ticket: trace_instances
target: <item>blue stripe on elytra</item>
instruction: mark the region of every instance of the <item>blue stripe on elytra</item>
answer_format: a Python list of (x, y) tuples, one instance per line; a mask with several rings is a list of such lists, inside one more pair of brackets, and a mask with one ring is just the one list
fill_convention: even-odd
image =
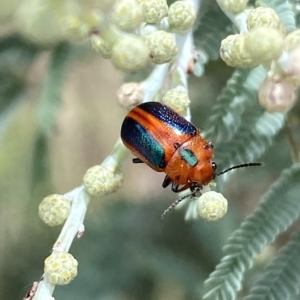
[(139, 104), (139, 108), (140, 108), (146, 112), (154, 116), (158, 119), (167, 124), (174, 129), (179, 131), (183, 134), (189, 134), (193, 136), (197, 134), (197, 129), (189, 122), (181, 116), (172, 110), (168, 107), (158, 102), (147, 102), (140, 105)]
[(155, 138), (143, 127), (137, 122), (133, 119), (129, 117), (126, 117), (123, 123), (121, 130), (121, 135), (122, 139), (134, 149), (138, 152), (149, 162), (156, 167), (161, 168), (165, 168), (166, 165), (165, 160), (165, 152), (163, 148)]

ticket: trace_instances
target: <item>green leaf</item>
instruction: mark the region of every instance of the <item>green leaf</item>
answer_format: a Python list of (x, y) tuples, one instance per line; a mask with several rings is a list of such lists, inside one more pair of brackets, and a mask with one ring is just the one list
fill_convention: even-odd
[[(233, 165), (241, 164), (257, 160), (272, 144), (275, 135), (281, 130), (285, 123), (285, 115), (280, 113), (275, 113), (271, 114), (264, 111), (257, 101), (257, 95), (258, 89), (261, 83), (266, 76), (266, 72), (263, 67), (259, 67), (252, 70), (236, 70), (228, 81), (212, 110), (212, 114), (208, 122), (207, 130), (202, 134), (207, 138), (215, 143), (215, 155), (219, 170), (227, 168)], [(223, 175), (221, 179), (224, 181), (235, 172), (230, 172)]]
[(44, 81), (42, 93), (40, 102), (39, 107), (38, 116), (39, 122), (41, 129), (45, 134), (49, 134), (53, 128), (55, 121), (56, 116), (60, 107), (62, 101), (61, 96), (62, 90), (65, 80), (66, 76), (67, 68), (69, 62), (71, 51), (71, 46), (67, 43), (64, 42), (55, 47), (51, 55), (50, 62), (48, 70), (46, 77)]
[(51, 179), (50, 166), (49, 152), (48, 143), (48, 137), (41, 132), (37, 134), (35, 142), (33, 146), (32, 171), (31, 169), (32, 174), (31, 179), (31, 188), (32, 196), (33, 200), (39, 203), (44, 196), (53, 192), (53, 188)]
[[(300, 288), (299, 284), (300, 280), (300, 263), (299, 265), (300, 257), (300, 231), (294, 235), (292, 239), (282, 250), (280, 255), (274, 260), (272, 264), (268, 266), (261, 278), (257, 281), (250, 291), (250, 294), (244, 299), (247, 300), (279, 299), (291, 299), (299, 294)], [(299, 195), (299, 190), (298, 188), (293, 191)], [(293, 196), (297, 198), (297, 194)]]
[(243, 121), (244, 123), (244, 113), (248, 113), (248, 109), (257, 102), (257, 93), (259, 86), (265, 77), (266, 76), (266, 72), (263, 67), (259, 67), (252, 70), (246, 69), (240, 69), (236, 70), (228, 81), (217, 100), (216, 104), (213, 106), (211, 116), (208, 121), (207, 130), (203, 134), (216, 143), (223, 141), (230, 141), (237, 132)]
[(16, 101), (16, 99), (19, 99), (21, 94), (24, 90), (25, 86), (24, 81), (17, 77), (13, 74), (9, 72), (1, 72), (0, 70), (0, 83), (1, 81), (0, 88), (0, 112), (4, 111)]
[(299, 28), (300, 26), (300, 10), (298, 9), (295, 13), (295, 17), (296, 27)]
[(35, 56), (41, 49), (31, 44), (26, 41), (20, 36), (16, 34), (6, 36), (0, 39), (0, 72), (7, 73), (12, 73), (21, 77), (30, 65), (32, 61)]
[(201, 17), (197, 28), (194, 33), (194, 37), (195, 41), (194, 40), (195, 47), (205, 53), (210, 59), (214, 60), (219, 58), (219, 51), (221, 42), (228, 34), (232, 33), (232, 25), (229, 19), (225, 16), (218, 6), (217, 9), (211, 9), (207, 11), (205, 15)]
[(12, 120), (14, 120), (15, 116), (19, 111), (21, 109), (22, 103), (20, 97), (16, 97), (12, 99), (11, 98), (9, 102), (5, 107), (5, 109), (1, 109), (0, 114), (0, 139), (2, 138), (6, 131), (8, 127)]
[[(238, 131), (231, 140), (230, 142), (220, 143), (216, 148), (215, 155), (218, 159), (217, 163), (220, 169), (224, 169), (230, 166), (254, 161), (267, 151), (272, 144), (275, 136), (283, 127), (285, 123), (285, 115), (280, 113), (272, 113), (264, 112), (261, 114), (262, 109), (256, 106), (257, 110), (253, 109), (249, 112), (247, 111), (243, 117), (243, 122)], [(234, 172), (229, 172), (222, 175), (222, 180), (226, 180)]]
[(232, 234), (224, 248), (224, 256), (214, 272), (210, 274), (210, 276), (206, 283), (209, 289), (204, 298), (208, 299), (233, 300), (241, 287), (244, 274), (252, 265), (255, 254), (260, 252), (264, 247), (275, 239), (277, 235), (285, 230), (299, 217), (300, 211), (300, 203), (299, 199), (300, 189), (299, 185), (300, 177), (300, 166), (296, 165), (283, 172), (278, 180), (273, 184), (268, 192), (263, 197), (256, 211), (245, 220), (241, 225), (239, 229)]
[(9, 107), (14, 106), (14, 102), (19, 101), (21, 95), (24, 90), (26, 82), (25, 77), (29, 68), (35, 57), (38, 52), (38, 48), (26, 42), (18, 35), (10, 35), (0, 39), (0, 108), (0, 112), (10, 108)]
[(0, 38), (0, 116), (0, 138), (6, 131), (8, 126), (22, 107), (22, 101), (23, 99), (22, 94), (26, 86), (26, 77), (28, 69), (36, 56), (39, 50), (37, 47), (25, 41), (18, 34), (13, 34)]

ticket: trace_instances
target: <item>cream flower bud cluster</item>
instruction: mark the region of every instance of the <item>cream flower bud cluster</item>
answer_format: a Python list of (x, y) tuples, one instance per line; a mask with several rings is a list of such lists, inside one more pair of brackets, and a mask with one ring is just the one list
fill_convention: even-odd
[(272, 60), (277, 59), (281, 55), (283, 47), (285, 31), (282, 23), (275, 11), (273, 9), (265, 7), (258, 7), (258, 8), (251, 10), (247, 18), (247, 24), (248, 32), (229, 36), (222, 41), (220, 51), (220, 55), (227, 65), (235, 67), (250, 68), (257, 66), (260, 64), (269, 65)]
[(300, 29), (297, 29), (285, 36), (283, 43), (282, 53), (279, 59), (273, 63), (276, 68), (274, 72), (270, 71), (268, 76), (264, 80), (259, 89), (258, 99), (260, 104), (269, 112), (286, 112), (292, 108), (297, 100), (298, 88), (300, 85)]
[[(69, 253), (65, 251), (61, 251), (57, 252), (54, 251), (50, 256), (45, 259), (44, 265), (44, 269), (45, 275), (50, 283), (60, 285), (64, 285), (69, 283), (76, 277), (77, 273), (77, 267), (78, 263), (76, 259)], [(39, 206), (39, 216), (47, 225), (51, 226), (55, 226), (60, 225), (65, 222), (70, 213), (71, 209), (71, 200), (62, 195), (57, 194), (53, 194), (48, 196), (43, 199)]]
[[(259, 104), (269, 112), (286, 112), (292, 108), (297, 98), (297, 89), (300, 85), (300, 31), (299, 29), (287, 34), (286, 30), (278, 15), (273, 9), (266, 7), (259, 7), (254, 9), (250, 10), (246, 20), (248, 32), (228, 36), (221, 42), (220, 55), (226, 64), (233, 67), (252, 68), (261, 64), (270, 72), (262, 83), (259, 89), (258, 98)], [(221, 3), (228, 5), (235, 0), (229, 1), (225, 0)]]
[(204, 219), (209, 221), (213, 221), (217, 220), (221, 218), (226, 214), (228, 207), (228, 202), (226, 198), (220, 193), (218, 193), (214, 191), (211, 191), (204, 193), (198, 198), (197, 203), (197, 211), (199, 216)]
[(92, 47), (104, 57), (109, 58), (114, 66), (118, 69), (124, 72), (135, 72), (141, 69), (151, 62), (155, 64), (162, 64), (170, 62), (175, 58), (178, 52), (175, 39), (174, 33), (182, 34), (189, 30), (194, 24), (196, 17), (196, 12), (193, 6), (189, 2), (183, 1), (175, 1), (169, 8), (166, 0), (116, 0), (105, 16), (106, 22), (102, 29), (94, 32), (91, 36), (91, 41)]
[(55, 194), (53, 194), (48, 196), (43, 199), (39, 206), (39, 215), (40, 217), (44, 222), (45, 223), (50, 226), (54, 226), (62, 224), (67, 218), (70, 214), (71, 206), (70, 200), (65, 197), (66, 196)]
[(221, 7), (227, 11), (232, 12), (230, 13), (236, 14), (241, 12), (245, 9), (247, 5), (249, 0), (219, 0), (219, 3)]
[(178, 114), (185, 115), (190, 103), (190, 100), (188, 96), (187, 91), (184, 87), (180, 86), (178, 86), (175, 88), (168, 90), (162, 99), (162, 103), (163, 103), (175, 110)]
[(66, 252), (54, 252), (45, 259), (44, 266), (44, 271), (47, 278), (52, 284), (59, 285), (64, 285), (68, 284), (77, 276), (77, 272), (78, 262), (70, 253)]
[(119, 170), (112, 170), (104, 166), (100, 165), (96, 165), (88, 169), (83, 179), (83, 183), (86, 191), (91, 195), (97, 197), (106, 194), (114, 192), (122, 185), (124, 178), (123, 173)]

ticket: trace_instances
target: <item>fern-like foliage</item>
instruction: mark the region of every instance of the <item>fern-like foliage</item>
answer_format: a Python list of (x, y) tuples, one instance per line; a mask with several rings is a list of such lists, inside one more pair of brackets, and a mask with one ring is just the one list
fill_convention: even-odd
[(22, 106), (22, 102), (20, 98), (21, 97), (18, 97), (14, 99), (15, 100), (8, 105), (5, 109), (0, 112), (0, 140), (6, 132), (8, 126), (11, 122)]
[[(274, 137), (283, 127), (285, 123), (285, 115), (280, 113), (275, 113), (271, 114), (267, 112), (261, 114), (261, 109), (256, 105), (257, 110), (253, 109), (243, 117), (243, 122), (238, 131), (230, 142), (219, 144), (215, 152), (215, 157), (216, 155), (218, 165), (223, 169), (234, 164), (240, 164), (257, 160), (261, 155), (265, 153), (272, 144)], [(222, 180), (226, 180), (234, 172), (230, 172), (222, 175)]]
[(236, 70), (228, 81), (222, 92), (218, 98), (216, 104), (213, 106), (211, 116), (208, 122), (207, 130), (205, 132), (205, 136), (217, 143), (221, 141), (230, 141), (237, 131), (242, 123), (242, 117), (247, 108), (248, 108), (256, 102), (258, 87), (266, 75), (266, 71), (261, 66), (252, 70), (242, 69)]
[(278, 180), (272, 185), (270, 189), (264, 196), (255, 212), (251, 215), (242, 223), (241, 227), (232, 234), (224, 248), (224, 256), (206, 282), (209, 290), (204, 297), (205, 299), (224, 300), (232, 300), (236, 298), (236, 293), (242, 288), (242, 281), (244, 274), (252, 265), (254, 255), (260, 252), (264, 246), (273, 241), (277, 235), (287, 229), (298, 217), (300, 213), (300, 206), (299, 195), (300, 189), (299, 185), (300, 177), (300, 166), (296, 165), (284, 171)]
[(49, 134), (53, 128), (55, 118), (61, 103), (61, 98), (62, 88), (65, 81), (66, 73), (66, 68), (68, 64), (70, 56), (71, 51), (71, 47), (68, 43), (64, 42), (55, 47), (51, 55), (50, 62), (47, 74), (44, 81), (44, 84), (40, 101), (39, 112), (38, 112), (40, 127), (43, 133)]
[[(284, 300), (292, 299), (299, 294), (300, 288), (300, 263), (299, 265), (300, 257), (300, 232), (297, 232), (289, 243), (283, 248), (279, 257), (270, 265), (268, 267), (262, 277), (256, 283), (251, 290), (249, 295), (244, 299), (249, 300), (286, 299)], [(295, 193), (299, 193), (299, 189), (296, 189)]]
[[(232, 25), (229, 19), (221, 12), (219, 8), (213, 10), (209, 10), (200, 20), (197, 28), (194, 33), (195, 41), (195, 47), (205, 53), (212, 60), (219, 59), (219, 51), (221, 42), (226, 36), (232, 32)], [(217, 18), (218, 22), (215, 22)]]
[(40, 186), (43, 186), (43, 192), (47, 191), (52, 192), (52, 185), (49, 174), (48, 140), (48, 136), (53, 129), (55, 123), (55, 119), (62, 102), (62, 90), (66, 77), (67, 67), (69, 64), (72, 48), (70, 44), (66, 42), (62, 42), (55, 47), (52, 51), (46, 76), (43, 83), (43, 88), (40, 100), (38, 114), (40, 128), (36, 139), (33, 151), (32, 172), (32, 190), (33, 198), (39, 199), (42, 195), (39, 195)]
[(41, 48), (25, 40), (18, 34), (10, 35), (0, 38), (0, 62), (1, 72), (8, 72), (19, 73), (24, 70), (24, 66), (27, 68), (31, 64), (33, 59), (38, 52)]
[(32, 156), (31, 179), (31, 194), (33, 201), (38, 201), (37, 205), (40, 201), (40, 200), (45, 194), (49, 193), (49, 194), (53, 193), (53, 187), (51, 177), (51, 171), (49, 160), (49, 154), (48, 137), (41, 132), (39, 132), (34, 143), (32, 151)]
[(20, 100), (23, 92), (26, 86), (26, 81), (24, 79), (28, 70), (38, 51), (38, 48), (25, 41), (18, 35), (14, 34), (0, 39), (0, 115), (1, 131), (5, 131), (7, 125), (12, 118), (22, 102)]
[(296, 27), (299, 28), (300, 26), (300, 10), (298, 9), (295, 13), (295, 17)]

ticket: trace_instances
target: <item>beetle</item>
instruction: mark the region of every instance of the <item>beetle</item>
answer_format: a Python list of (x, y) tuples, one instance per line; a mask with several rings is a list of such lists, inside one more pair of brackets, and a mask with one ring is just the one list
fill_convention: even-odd
[(164, 188), (171, 185), (172, 191), (176, 193), (189, 189), (194, 193), (214, 179), (216, 175), (219, 175), (236, 168), (250, 166), (259, 165), (262, 163), (249, 163), (234, 166), (220, 173), (216, 173), (217, 166), (213, 160), (213, 144), (202, 137), (199, 129), (169, 107), (159, 102), (147, 102), (139, 105), (132, 109), (126, 116), (122, 124), (121, 131), (121, 138), (124, 144), (136, 157), (133, 161), (135, 163), (145, 163), (151, 168), (156, 171), (165, 173), (166, 175), (162, 184)]

